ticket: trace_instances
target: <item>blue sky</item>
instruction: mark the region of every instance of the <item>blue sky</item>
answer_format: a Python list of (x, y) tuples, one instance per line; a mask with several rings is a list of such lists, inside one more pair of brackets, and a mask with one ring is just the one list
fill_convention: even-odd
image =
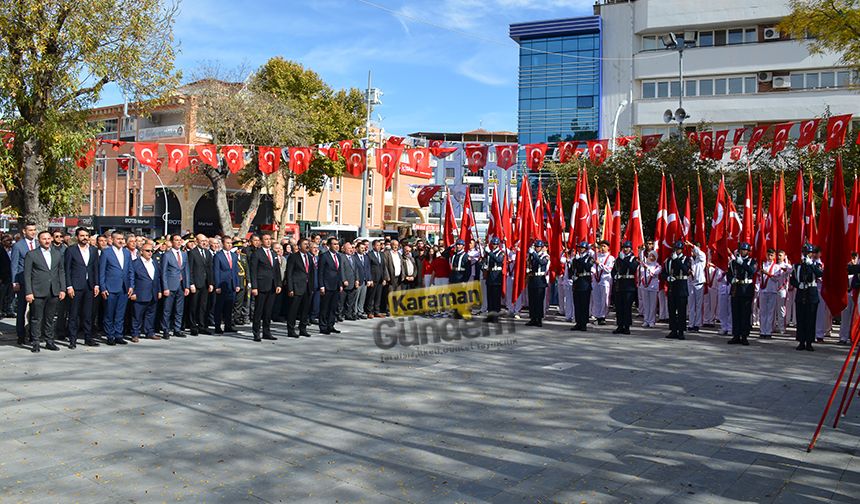
[[(294, 60), (318, 72), (331, 86), (366, 88), (367, 70), (373, 70), (374, 86), (384, 90), (383, 104), (375, 109), (374, 121), (381, 115), (384, 128), (395, 135), (419, 131), (464, 131), (479, 128), (516, 131), (518, 50), (516, 43), (507, 36), (509, 23), (592, 14), (593, 0), (438, 0), (434, 1), (358, 0), (275, 1), (183, 0), (175, 32), (181, 48), (176, 63), (187, 78), (203, 62), (218, 62), (222, 68), (232, 69), (244, 65), (253, 70), (275, 55)], [(122, 103), (122, 97), (112, 88), (102, 96), (101, 104)]]

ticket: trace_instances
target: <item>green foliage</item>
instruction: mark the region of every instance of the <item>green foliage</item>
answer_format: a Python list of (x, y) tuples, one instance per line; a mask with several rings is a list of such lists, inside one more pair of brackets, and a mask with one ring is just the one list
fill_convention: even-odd
[(790, 0), (791, 14), (782, 20), (779, 26), (780, 31), (788, 34), (793, 38), (802, 40), (806, 39), (810, 50), (814, 55), (830, 51), (843, 54), (843, 62), (856, 68), (860, 67), (860, 2), (856, 0)]
[(178, 83), (179, 75), (173, 71), (174, 45), (172, 34), (176, 5), (159, 0), (95, 0), (88, 2), (65, 0), (14, 0), (0, 3), (0, 109), (5, 127), (16, 132), (15, 147), (0, 156), (0, 181), (8, 191), (6, 205), (43, 225), (48, 216), (71, 212), (77, 208), (83, 194), (82, 180), (73, 163), (95, 132), (86, 122), (85, 110), (96, 103), (105, 85), (115, 82), (131, 99), (162, 98)]

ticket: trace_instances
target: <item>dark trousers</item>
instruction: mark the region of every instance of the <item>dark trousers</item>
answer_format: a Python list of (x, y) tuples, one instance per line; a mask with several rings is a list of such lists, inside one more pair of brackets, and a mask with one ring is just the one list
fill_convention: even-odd
[(232, 329), (233, 325), (232, 320), (233, 309), (235, 298), (235, 291), (232, 289), (222, 289), (221, 293), (216, 295), (216, 298), (214, 306), (214, 327), (217, 329), (221, 329), (222, 319), (226, 328)]
[(544, 303), (546, 291), (546, 286), (534, 286), (529, 285), (527, 289), (529, 302), (529, 313), (530, 321), (541, 323), (544, 315)]
[(816, 328), (818, 303), (805, 303), (795, 302), (797, 326), (796, 324), (796, 340), (802, 343), (812, 344), (815, 340), (815, 334)]
[(34, 344), (38, 344), (42, 338), (46, 343), (53, 343), (54, 337), (53, 338), (54, 319), (59, 298), (51, 296), (47, 297), (35, 298), (30, 305), (29, 318), (29, 327), (30, 337)]
[(590, 304), (591, 290), (573, 291), (573, 298), (575, 317), (575, 326), (578, 328), (586, 328), (590, 317)]
[(617, 327), (624, 329), (629, 329), (632, 324), (632, 308), (636, 295), (636, 291), (616, 291), (615, 296), (615, 302), (617, 323)]
[(336, 319), (336, 313), (339, 294), (338, 290), (326, 290), (324, 294), (320, 294), (320, 302), (319, 325), (321, 331), (329, 331), (334, 328), (334, 326)]
[(252, 330), (255, 337), (259, 335), (262, 327), (262, 333), (267, 336), (271, 335), (271, 326), (272, 312), (276, 294), (273, 289), (267, 292), (258, 291), (258, 294), (254, 300), (254, 312), (252, 318)]
[(685, 296), (677, 296), (667, 295), (667, 302), (669, 313), (669, 324), (671, 332), (678, 335), (683, 335), (686, 328), (687, 302), (688, 298)]
[(339, 297), (339, 312), (342, 318), (348, 319), (352, 319), (356, 318), (355, 306), (355, 302), (358, 294), (358, 290), (354, 288), (342, 291)]
[(498, 314), (501, 310), (501, 306), (502, 288), (501, 284), (495, 285), (488, 284), (486, 287), (487, 295), (487, 309), (489, 314)]
[[(752, 297), (734, 296), (731, 299), (732, 332), (733, 338), (748, 338), (751, 328), (752, 303), (753, 301)], [(813, 330), (814, 333), (814, 325)]]
[(310, 296), (310, 319), (318, 319), (320, 310), (320, 294), (318, 290), (314, 290), (314, 292)]
[(92, 293), (89, 289), (79, 290), (75, 289), (73, 298), (67, 298), (68, 306), (68, 333), (70, 342), (76, 342), (82, 329), (85, 341), (88, 342), (92, 341), (92, 331), (93, 309), (94, 298)]
[(368, 287), (366, 296), (365, 307), (365, 313), (376, 315), (380, 313), (380, 307), (383, 290), (381, 283), (374, 283), (373, 287)]
[(113, 341), (122, 339), (123, 335), (123, 329), (128, 298), (126, 292), (114, 293), (110, 292), (104, 306), (104, 330), (108, 341)]
[(63, 300), (58, 300), (55, 317), (54, 326), (54, 334), (55, 338), (62, 339), (66, 338), (68, 335), (67, 319), (68, 315), (68, 298), (64, 298)]
[(207, 310), (208, 292), (206, 287), (196, 289), (198, 290), (194, 293), (190, 293), (188, 297), (188, 305), (187, 310), (189, 311), (188, 326), (190, 330), (196, 333), (200, 330), (205, 328), (207, 324)]
[(0, 314), (4, 315), (13, 313), (12, 305), (14, 300), (13, 286), (11, 282), (0, 282)]
[(25, 299), (24, 288), (22, 284), (17, 294), (16, 319), (16, 331), (18, 338), (18, 343), (22, 345), (29, 336), (30, 335), (25, 335), (25, 315), (28, 304)]
[(175, 332), (180, 332), (182, 325), (185, 300), (184, 290), (180, 288), (174, 291), (170, 291), (168, 298), (163, 298), (164, 301), (162, 323), (162, 331), (168, 334), (171, 330)]
[(306, 332), (308, 322), (310, 302), (310, 295), (307, 293), (300, 295), (294, 295), (291, 299), (287, 316), (287, 328), (289, 334), (295, 334), (296, 324), (298, 319), (298, 327), (300, 332)]
[(210, 325), (214, 326), (215, 324), (214, 320), (215, 306), (217, 300), (217, 296), (213, 290), (211, 293), (208, 293), (207, 300), (206, 326)]
[(143, 334), (148, 337), (155, 335), (155, 315), (157, 304), (157, 298), (147, 302), (138, 302), (136, 301), (132, 303), (133, 315), (131, 330), (131, 335), (135, 337)]

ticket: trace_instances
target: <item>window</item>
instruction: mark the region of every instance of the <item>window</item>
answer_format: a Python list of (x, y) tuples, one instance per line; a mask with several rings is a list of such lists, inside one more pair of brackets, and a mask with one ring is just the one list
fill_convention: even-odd
[(335, 189), (336, 191), (340, 191), (342, 186), (342, 176), (338, 176), (335, 180)]
[(722, 95), (726, 94), (726, 89), (727, 91), (726, 84), (726, 80), (727, 79), (724, 78), (720, 79), (715, 79), (715, 94), (718, 95)]
[(562, 95), (562, 87), (560, 86), (550, 86), (546, 88), (546, 97), (549, 98), (561, 97)]
[(835, 72), (821, 72), (821, 79), (820, 83), (822, 88), (830, 88), (835, 87)]
[(366, 209), (366, 219), (368, 223), (372, 224), (372, 219), (373, 213), (372, 208), (372, 204), (368, 204), (367, 208)]
[(726, 45), (726, 30), (718, 30), (714, 32), (714, 46), (722, 46)]
[(728, 32), (728, 44), (739, 44), (743, 43), (744, 37), (744, 30), (740, 29), (729, 29)]
[(445, 177), (448, 178), (454, 178), (456, 174), (455, 171), (454, 167), (447, 166), (445, 169)]
[(846, 71), (837, 71), (836, 74), (836, 85), (839, 87), (844, 87), (849, 85), (850, 81), (850, 72)]
[(807, 88), (819, 88), (819, 73), (808, 73), (804, 75), (806, 79), (805, 86)]
[(744, 43), (754, 43), (758, 42), (758, 33), (756, 28), (746, 28), (744, 34)]
[(373, 195), (373, 186), (374, 188), (373, 180), (374, 176), (373, 175), (373, 171), (367, 169), (368, 184), (367, 187), (367, 195), (370, 197), (374, 196)]
[(335, 223), (340, 223), (340, 201), (335, 201), (334, 204), (334, 215), (333, 219)]
[(646, 51), (650, 50), (654, 50), (658, 49), (658, 38), (655, 36), (642, 36), (642, 49)]
[(676, 97), (680, 95), (680, 82), (678, 81), (671, 81), (670, 84), (670, 95), (674, 97)]
[(593, 97), (591, 96), (583, 96), (577, 98), (577, 108), (590, 108), (594, 106)]
[(685, 82), (685, 96), (697, 96), (697, 80), (689, 80)]
[(757, 81), (755, 77), (744, 77), (744, 92), (748, 94), (757, 93)]
[(708, 96), (713, 95), (713, 80), (709, 79), (699, 80), (699, 96)]
[(296, 199), (295, 206), (295, 220), (303, 220), (304, 200), (303, 196)]
[(668, 96), (668, 82), (663, 81), (665, 82), (658, 82), (657, 85), (657, 96), (661, 98), (669, 97)]
[(476, 185), (469, 185), (469, 190), (470, 194), (477, 195), (483, 195), (484, 193), (483, 188), (484, 190), (484, 186), (475, 184)]
[(715, 32), (711, 31), (698, 32), (698, 47), (708, 47), (714, 45), (714, 33)]
[(484, 211), (484, 201), (474, 201), (472, 202), (473, 212), (476, 213), (483, 213)]
[(804, 86), (804, 74), (790, 74), (791, 87), (794, 89), (802, 89)]
[(743, 94), (743, 78), (738, 77), (736, 78), (728, 78), (728, 94)]

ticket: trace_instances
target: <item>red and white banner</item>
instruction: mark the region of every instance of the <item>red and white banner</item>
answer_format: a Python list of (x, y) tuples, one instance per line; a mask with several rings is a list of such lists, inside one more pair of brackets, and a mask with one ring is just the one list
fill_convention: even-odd
[(518, 144), (504, 144), (495, 146), (497, 159), (496, 163), (498, 167), (506, 170), (515, 165), (517, 161), (517, 156)]
[(429, 179), (433, 178), (433, 172), (430, 163), (430, 152), (429, 148), (414, 148), (406, 150), (408, 161), (400, 166), (400, 174), (405, 175)]
[(280, 165), (280, 147), (260, 146), (258, 149), (258, 165), (261, 172), (267, 175), (277, 172)]
[(472, 173), (476, 173), (480, 170), (484, 168), (487, 162), (488, 154), (488, 145), (480, 144), (466, 144), (464, 150), (466, 155), (467, 165), (469, 169)]
[(528, 168), (532, 171), (539, 171), (542, 169), (547, 147), (548, 147), (546, 143), (542, 143), (538, 144), (525, 145), (526, 157), (526, 161)]

